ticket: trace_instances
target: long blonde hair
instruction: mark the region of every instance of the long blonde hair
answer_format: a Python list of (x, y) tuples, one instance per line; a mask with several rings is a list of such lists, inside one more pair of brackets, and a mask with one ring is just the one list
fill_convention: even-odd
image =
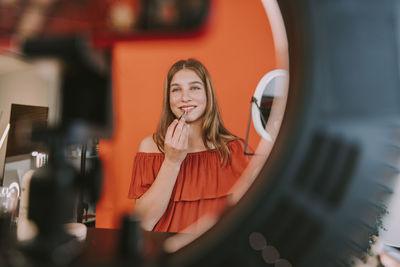
[(237, 137), (227, 130), (222, 121), (213, 85), (209, 73), (202, 63), (195, 59), (191, 58), (187, 60), (180, 60), (171, 66), (169, 70), (165, 81), (164, 90), (162, 113), (156, 132), (153, 135), (153, 139), (160, 151), (164, 153), (164, 141), (166, 132), (168, 127), (176, 117), (171, 110), (170, 105), (170, 86), (172, 79), (177, 72), (183, 69), (188, 69), (193, 71), (197, 74), (204, 84), (205, 88), (207, 101), (205, 111), (203, 116), (202, 133), (202, 139), (205, 147), (209, 150), (211, 150), (209, 143), (211, 143), (217, 150), (221, 158), (221, 164), (226, 165), (229, 160), (230, 162), (230, 152), (227, 146), (227, 142), (238, 139)]

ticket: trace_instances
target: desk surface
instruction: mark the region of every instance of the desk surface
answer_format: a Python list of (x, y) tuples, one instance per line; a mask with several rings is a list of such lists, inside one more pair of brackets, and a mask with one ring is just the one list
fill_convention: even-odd
[(81, 264), (90, 263), (94, 265), (101, 264), (109, 264), (116, 260), (117, 243), (120, 231), (113, 229), (104, 229), (88, 228), (87, 236), (82, 253), (78, 258), (76, 262)]
[[(82, 252), (78, 258), (72, 262), (72, 266), (117, 266), (121, 261), (121, 255), (119, 250), (119, 246), (121, 231), (117, 229), (88, 228), (87, 237)], [(143, 232), (143, 241), (144, 239), (142, 250), (145, 250), (147, 255), (153, 259), (150, 260), (154, 261), (157, 256), (162, 254), (161, 245), (166, 238), (172, 234), (169, 233)], [(148, 260), (145, 255), (145, 260)]]

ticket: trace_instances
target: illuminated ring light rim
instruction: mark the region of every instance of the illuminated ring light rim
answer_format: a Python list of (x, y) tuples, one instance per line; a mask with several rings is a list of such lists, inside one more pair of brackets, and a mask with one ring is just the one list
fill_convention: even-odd
[[(267, 86), (273, 79), (282, 76), (280, 77), (288, 78), (288, 73), (286, 70), (282, 69), (276, 69), (265, 74), (261, 79), (256, 88), (254, 95), (253, 95), (257, 102), (258, 106), (262, 105), (261, 104), (262, 96), (264, 91)], [(260, 111), (257, 107), (253, 101), (251, 106), (252, 114), (252, 119), (255, 129), (260, 136), (265, 139), (272, 142), (273, 141), (271, 136), (265, 129), (262, 124)]]

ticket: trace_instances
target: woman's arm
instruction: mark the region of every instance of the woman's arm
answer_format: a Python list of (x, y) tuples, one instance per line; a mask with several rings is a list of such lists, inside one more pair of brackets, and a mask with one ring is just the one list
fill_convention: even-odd
[(180, 168), (182, 162), (185, 158), (187, 154), (189, 125), (185, 123), (184, 117), (180, 120), (174, 120), (168, 128), (165, 139), (164, 148), (165, 158), (161, 166), (157, 176), (154, 182), (151, 186), (141, 197), (136, 200), (135, 207), (135, 211), (140, 217), (142, 221), (141, 224), (144, 229), (149, 231), (152, 230), (164, 213), (168, 206), (171, 196)]

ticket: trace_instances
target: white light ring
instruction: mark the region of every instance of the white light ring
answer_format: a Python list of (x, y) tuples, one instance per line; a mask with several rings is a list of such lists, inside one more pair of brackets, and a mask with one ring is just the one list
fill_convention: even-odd
[[(258, 106), (262, 105), (261, 104), (262, 96), (265, 89), (270, 82), (275, 78), (280, 76), (284, 77), (288, 77), (288, 72), (285, 70), (281, 69), (277, 69), (272, 71), (271, 71), (264, 75), (258, 84), (255, 91), (254, 95), (253, 95), (257, 102)], [(270, 134), (268, 133), (262, 125), (261, 116), (260, 112), (256, 105), (252, 102), (251, 110), (252, 112), (252, 119), (254, 127), (258, 134), (263, 138), (267, 140), (272, 142), (272, 138)], [(284, 92), (280, 92), (278, 94), (280, 95)]]

